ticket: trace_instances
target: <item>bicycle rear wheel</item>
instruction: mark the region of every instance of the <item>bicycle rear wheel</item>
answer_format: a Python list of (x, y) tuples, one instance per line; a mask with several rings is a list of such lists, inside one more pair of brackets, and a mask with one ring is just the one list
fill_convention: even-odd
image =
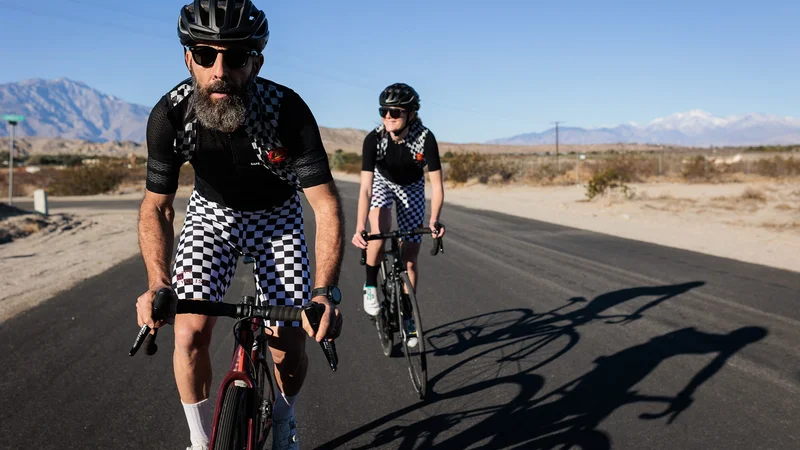
[[(410, 316), (414, 320), (416, 331), (417, 345), (413, 347), (409, 347), (405, 328), (403, 323), (400, 324), (402, 341), (404, 350), (409, 367), (409, 372), (414, 388), (418, 394), (420, 399), (424, 399), (426, 393), (427, 377), (427, 365), (424, 336), (422, 322), (417, 300), (413, 286), (407, 273), (403, 272), (401, 277), (408, 291), (408, 293)], [(407, 311), (400, 306), (401, 315)], [(397, 295), (402, 299), (401, 291)]]
[(230, 385), (225, 392), (218, 423), (217, 424), (216, 434), (214, 446), (214, 450), (247, 450), (247, 443), (248, 433), (245, 409), (247, 405), (247, 389), (242, 387)]

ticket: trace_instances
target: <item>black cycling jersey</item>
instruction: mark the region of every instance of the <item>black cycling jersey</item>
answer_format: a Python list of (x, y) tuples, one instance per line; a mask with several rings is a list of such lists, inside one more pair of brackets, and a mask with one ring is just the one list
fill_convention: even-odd
[(247, 122), (232, 134), (204, 128), (195, 117), (192, 110), (193, 85), (189, 78), (160, 99), (151, 112), (147, 128), (148, 163), (147, 190), (162, 194), (176, 193), (180, 168), (188, 160), (195, 170), (195, 190), (206, 199), (237, 210), (254, 211), (268, 209), (282, 204), (299, 190), (326, 183), (332, 180), (327, 157), (314, 116), (298, 94), (286, 87), (261, 78), (257, 78)]
[(432, 132), (423, 126), (416, 120), (411, 126), (405, 142), (399, 144), (394, 142), (383, 129), (382, 126), (370, 132), (364, 139), (362, 153), (362, 170), (372, 172), (377, 168), (378, 172), (391, 182), (400, 185), (409, 185), (418, 181), (423, 178), (425, 164), (429, 171), (436, 171), (441, 169), (438, 147), (437, 142)]

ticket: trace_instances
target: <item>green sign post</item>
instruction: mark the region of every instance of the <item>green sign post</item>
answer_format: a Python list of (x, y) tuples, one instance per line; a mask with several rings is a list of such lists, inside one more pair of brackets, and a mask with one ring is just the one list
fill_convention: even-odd
[(8, 122), (11, 127), (10, 136), (9, 166), (9, 205), (12, 205), (13, 197), (13, 164), (14, 146), (15, 128), (18, 123), (24, 121), (24, 116), (18, 115), (3, 115), (2, 118), (4, 121)]

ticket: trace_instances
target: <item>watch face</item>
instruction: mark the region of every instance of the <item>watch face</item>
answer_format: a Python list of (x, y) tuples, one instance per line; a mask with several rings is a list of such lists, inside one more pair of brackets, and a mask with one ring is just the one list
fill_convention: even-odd
[(342, 297), (341, 292), (338, 287), (334, 286), (330, 288), (330, 294), (332, 302), (333, 302), (338, 305), (341, 301)]

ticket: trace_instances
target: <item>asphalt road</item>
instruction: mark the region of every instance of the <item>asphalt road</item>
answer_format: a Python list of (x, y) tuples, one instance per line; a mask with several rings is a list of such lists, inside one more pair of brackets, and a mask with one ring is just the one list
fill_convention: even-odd
[[(448, 225), (444, 254), (432, 257), (423, 248), (419, 292), (429, 362), (429, 395), (420, 402), (413, 391), (402, 354), (383, 357), (373, 326), (361, 310), (360, 289), (364, 277), (357, 249), (348, 245), (340, 285), (343, 292), (344, 335), (337, 341), (341, 370), (331, 374), (317, 345), (308, 346), (312, 367), (296, 408), (302, 449), (518, 448), (645, 449), (800, 449), (800, 276), (790, 272), (498, 214), (447, 206), (442, 220)], [(153, 357), (126, 355), (136, 333), (134, 302), (147, 283), (142, 262), (136, 256), (0, 326), (0, 448), (73, 449), (184, 449), (189, 435), (172, 376), (172, 329), (166, 327), (159, 337), (161, 350)], [(219, 320), (212, 349), (216, 380), (226, 370), (232, 347), (231, 320)], [(348, 220), (347, 240), (354, 231), (356, 185), (340, 183)], [(240, 269), (228, 294), (228, 302), (253, 289), (250, 274)], [(120, 207), (120, 202), (69, 203), (73, 206)], [(313, 218), (306, 208), (309, 242), (313, 242)], [(51, 199), (50, 208), (59, 208), (59, 200)]]

